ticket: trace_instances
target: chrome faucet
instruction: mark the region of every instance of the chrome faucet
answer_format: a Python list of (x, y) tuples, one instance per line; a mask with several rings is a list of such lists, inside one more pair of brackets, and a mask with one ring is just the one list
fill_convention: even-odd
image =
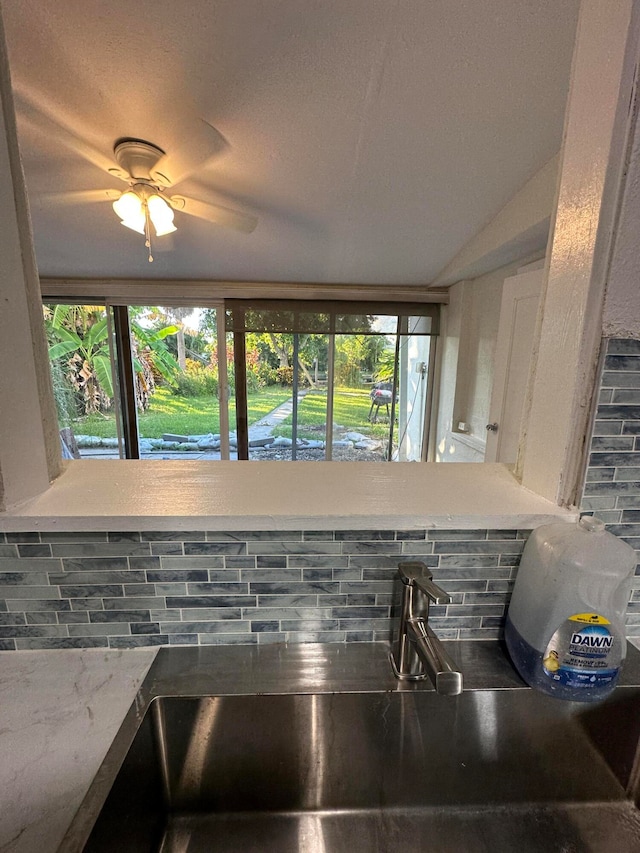
[(401, 598), (398, 605), (392, 638), (391, 663), (395, 676), (403, 680), (422, 680), (428, 675), (438, 693), (445, 695), (457, 695), (463, 691), (463, 677), (455, 662), (446, 651), (428, 623), (430, 603), (441, 604), (450, 603), (451, 597), (434, 583), (432, 573), (423, 562), (399, 563), (397, 580), (400, 586)]

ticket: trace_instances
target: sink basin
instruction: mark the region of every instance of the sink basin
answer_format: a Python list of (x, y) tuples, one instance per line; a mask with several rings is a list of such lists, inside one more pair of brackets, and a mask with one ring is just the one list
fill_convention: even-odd
[(609, 702), (588, 709), (526, 690), (477, 690), (450, 699), (421, 691), (205, 697), (160, 697), (152, 700), (84, 848), (89, 853), (156, 851), (163, 853), (271, 853), (384, 853), (388, 851), (519, 851), (613, 851), (623, 853), (640, 850), (640, 819), (625, 791), (631, 775), (638, 724), (619, 726), (620, 719), (640, 721), (640, 688), (619, 688)]

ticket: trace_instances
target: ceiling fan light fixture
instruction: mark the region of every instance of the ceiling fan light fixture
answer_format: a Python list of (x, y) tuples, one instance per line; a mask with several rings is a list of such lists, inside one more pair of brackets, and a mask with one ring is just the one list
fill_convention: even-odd
[(146, 219), (144, 213), (141, 211), (139, 215), (131, 216), (129, 218), (121, 220), (121, 224), (126, 227), (143, 235), (146, 235), (145, 225), (146, 227)]
[(113, 209), (120, 219), (124, 222), (131, 220), (137, 220), (140, 216), (144, 217), (142, 205), (142, 201), (138, 194), (132, 190), (127, 190), (117, 200), (113, 202)]
[(173, 223), (174, 213), (172, 209), (166, 201), (156, 193), (152, 193), (147, 200), (147, 209), (157, 237), (160, 237), (173, 232), (177, 230)]

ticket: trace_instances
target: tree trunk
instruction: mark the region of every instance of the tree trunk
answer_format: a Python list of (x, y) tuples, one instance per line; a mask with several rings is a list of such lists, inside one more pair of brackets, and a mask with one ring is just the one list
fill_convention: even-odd
[(186, 371), (186, 355), (184, 331), (181, 324), (177, 333), (177, 358), (179, 366), (182, 371)]

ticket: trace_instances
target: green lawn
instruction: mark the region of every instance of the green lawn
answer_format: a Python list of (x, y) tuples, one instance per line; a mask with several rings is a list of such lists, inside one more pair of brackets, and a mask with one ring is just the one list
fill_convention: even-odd
[[(343, 387), (336, 387), (334, 393), (334, 411), (333, 422), (343, 427), (374, 437), (381, 438), (387, 436), (389, 431), (388, 423), (380, 422), (376, 424), (370, 423), (368, 419), (371, 403), (368, 389), (358, 389)], [(302, 438), (311, 426), (322, 426), (322, 431), (313, 437), (324, 438), (324, 429), (326, 414), (326, 392), (309, 391), (298, 406), (298, 428)], [(292, 416), (282, 421), (282, 425), (274, 429), (274, 435), (292, 436)], [(384, 410), (380, 411), (381, 418)]]
[[(211, 397), (182, 397), (171, 394), (167, 389), (160, 388), (154, 393), (147, 411), (138, 415), (140, 437), (149, 438), (160, 438), (164, 432), (185, 435), (199, 435), (219, 432), (219, 414), (218, 401)], [(248, 416), (250, 426), (291, 397), (291, 390), (278, 386), (271, 386), (248, 396)], [(74, 432), (78, 434), (99, 436), (103, 438), (116, 436), (115, 418), (113, 414), (106, 416), (96, 414), (80, 419), (73, 424)], [(229, 414), (231, 430), (235, 429), (235, 407), (231, 405)]]

